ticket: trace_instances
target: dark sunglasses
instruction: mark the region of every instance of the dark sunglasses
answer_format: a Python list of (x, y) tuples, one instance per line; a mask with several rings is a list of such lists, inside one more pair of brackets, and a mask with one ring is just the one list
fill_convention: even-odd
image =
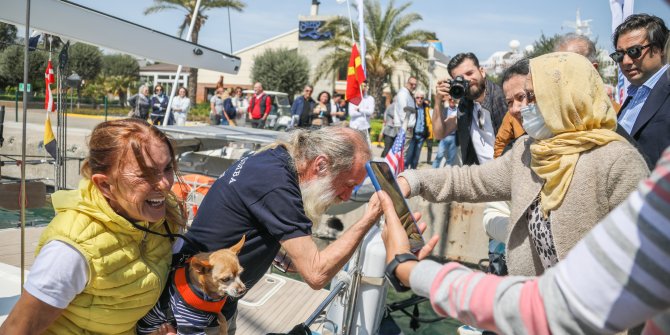
[(619, 63), (623, 61), (625, 54), (627, 54), (631, 59), (635, 59), (639, 58), (642, 54), (642, 50), (651, 46), (652, 46), (652, 44), (648, 44), (643, 46), (639, 45), (636, 45), (629, 48), (625, 50), (619, 50), (609, 55), (616, 63)]

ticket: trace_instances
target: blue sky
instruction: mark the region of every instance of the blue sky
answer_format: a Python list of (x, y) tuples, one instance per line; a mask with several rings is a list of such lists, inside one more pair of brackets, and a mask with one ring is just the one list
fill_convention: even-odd
[[(581, 12), (581, 19), (591, 19), (592, 38), (596, 38), (599, 47), (611, 50), (611, 18), (609, 0), (561, 0), (555, 1), (537, 0), (414, 0), (408, 11), (416, 12), (424, 17), (412, 27), (434, 31), (443, 43), (445, 54), (450, 55), (465, 51), (472, 51), (484, 60), (494, 51), (507, 50), (509, 41), (515, 39), (521, 41), (521, 47), (531, 44), (543, 33), (547, 35), (570, 32), (570, 28), (562, 27), (566, 21), (574, 21), (577, 9)], [(232, 35), (232, 46), (235, 51), (296, 28), (298, 24), (298, 15), (308, 15), (312, 0), (246, 0), (247, 8), (242, 12), (231, 11)], [(143, 10), (152, 5), (153, 0), (72, 0), (75, 2), (169, 34), (176, 34), (178, 26), (183, 18), (184, 12), (173, 10), (147, 16), (143, 15)], [(200, 34), (199, 43), (212, 48), (226, 52), (230, 51), (228, 16), (226, 10), (209, 10), (209, 18)], [(660, 0), (636, 0), (635, 13), (650, 13), (661, 17), (670, 25), (670, 6)], [(340, 5), (334, 0), (321, 0), (320, 15), (347, 15), (346, 2)], [(381, 0), (383, 7), (388, 6), (389, 0)], [(409, 2), (397, 0), (396, 4)]]

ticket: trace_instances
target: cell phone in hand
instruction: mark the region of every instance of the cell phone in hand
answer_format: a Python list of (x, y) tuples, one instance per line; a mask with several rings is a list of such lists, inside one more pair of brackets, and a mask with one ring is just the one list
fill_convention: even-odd
[(396, 213), (400, 219), (400, 221), (408, 236), (410, 244), (410, 250), (413, 252), (420, 250), (425, 244), (417, 223), (410, 210), (407, 202), (403, 195), (390, 167), (386, 162), (374, 161), (369, 161), (366, 165), (367, 172), (376, 191), (384, 190), (389, 195), (393, 203)]

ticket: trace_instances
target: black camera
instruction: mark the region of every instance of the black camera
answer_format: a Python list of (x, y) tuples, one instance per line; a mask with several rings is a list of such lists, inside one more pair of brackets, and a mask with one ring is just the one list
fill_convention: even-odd
[(450, 87), (449, 93), (452, 98), (456, 100), (460, 100), (462, 98), (467, 94), (469, 87), (469, 82), (464, 79), (463, 76), (458, 76), (452, 80), (448, 80)]

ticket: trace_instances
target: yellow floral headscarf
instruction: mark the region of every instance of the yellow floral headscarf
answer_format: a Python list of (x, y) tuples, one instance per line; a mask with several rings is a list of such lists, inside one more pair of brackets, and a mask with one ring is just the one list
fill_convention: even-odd
[(537, 141), (531, 145), (531, 169), (545, 181), (541, 194), (541, 205), (545, 215), (560, 206), (571, 182), (576, 164), (581, 153), (616, 140), (627, 141), (615, 132), (617, 124), (615, 111), (606, 93), (603, 82), (598, 72), (586, 58), (575, 53), (562, 52), (547, 54), (530, 60), (530, 70), (537, 104), (547, 126), (555, 135), (551, 138)]

